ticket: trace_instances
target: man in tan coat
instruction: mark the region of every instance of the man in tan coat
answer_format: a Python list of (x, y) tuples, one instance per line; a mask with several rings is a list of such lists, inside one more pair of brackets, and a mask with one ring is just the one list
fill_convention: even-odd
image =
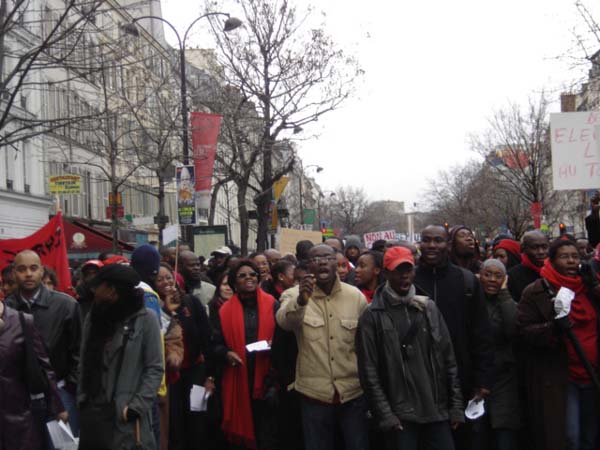
[(325, 245), (317, 245), (309, 251), (309, 274), (295, 287), (284, 292), (281, 298), (281, 306), (277, 314), (277, 322), (283, 329), (295, 332), (298, 345), (298, 355), (296, 365), (296, 377), (293, 387), (302, 397), (302, 417), (306, 450), (331, 449), (335, 447), (334, 438), (337, 421), (342, 432), (346, 450), (368, 450), (368, 436), (366, 412), (367, 408), (359, 380), (355, 347), (355, 335), (359, 317), (367, 307), (366, 299), (358, 289), (340, 281), (336, 272), (336, 257), (333, 249)]

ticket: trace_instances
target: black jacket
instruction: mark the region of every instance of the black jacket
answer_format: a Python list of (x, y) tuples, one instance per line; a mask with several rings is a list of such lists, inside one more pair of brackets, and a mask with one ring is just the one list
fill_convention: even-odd
[(516, 302), (520, 302), (523, 291), (528, 285), (540, 278), (539, 274), (532, 269), (521, 264), (517, 264), (508, 271), (508, 289), (512, 297)]
[(600, 243), (600, 217), (598, 212), (593, 212), (585, 218), (585, 224), (588, 236), (588, 240), (591, 246), (594, 248)]
[(64, 380), (73, 385), (78, 385), (78, 371), (81, 334), (81, 318), (78, 303), (71, 297), (63, 293), (47, 289), (45, 285), (41, 284), (39, 294), (31, 307), (17, 292), (6, 299), (6, 304), (14, 309), (32, 314), (34, 318), (34, 324), (40, 333), (47, 348), (51, 364), (58, 380)]
[[(427, 423), (448, 420), (464, 422), (463, 402), (456, 363), (449, 333), (440, 312), (431, 299), (421, 296), (414, 296), (408, 305), (404, 304), (392, 306), (385, 285), (379, 287), (368, 310), (360, 317), (356, 337), (357, 358), (361, 385), (369, 401), (370, 408), (380, 428), (388, 430), (394, 427), (399, 420), (416, 423)], [(403, 354), (401, 343), (413, 323), (419, 323), (415, 336), (410, 340), (411, 354)]]
[(416, 270), (416, 277), (414, 283), (418, 294), (427, 296), (434, 301), (442, 314), (452, 339), (463, 396), (467, 402), (472, 396), (474, 388), (491, 388), (493, 381), (494, 358), (491, 341), (489, 320), (483, 293), (478, 280), (472, 273), (448, 262), (439, 267), (433, 268), (421, 265)]

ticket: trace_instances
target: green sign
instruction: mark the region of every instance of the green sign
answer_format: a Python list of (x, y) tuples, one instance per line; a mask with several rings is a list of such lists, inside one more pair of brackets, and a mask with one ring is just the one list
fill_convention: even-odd
[(310, 225), (314, 225), (316, 221), (316, 210), (314, 209), (309, 209), (305, 208), (303, 212), (304, 220), (304, 224)]

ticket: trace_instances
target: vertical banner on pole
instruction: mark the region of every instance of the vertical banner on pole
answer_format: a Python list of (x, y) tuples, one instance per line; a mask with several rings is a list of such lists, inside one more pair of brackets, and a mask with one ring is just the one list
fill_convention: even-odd
[(194, 166), (187, 166), (177, 167), (176, 172), (177, 197), (178, 213), (179, 225), (192, 225), (196, 223), (196, 218), (194, 200), (195, 179), (194, 175)]
[(212, 180), (218, 138), (222, 116), (217, 114), (213, 114), (200, 112), (191, 112), (191, 119), (192, 141), (195, 172), (195, 199), (198, 221), (208, 221)]
[(530, 206), (530, 208), (534, 224), (535, 229), (540, 229), (541, 225), (542, 211), (542, 202), (532, 202)]

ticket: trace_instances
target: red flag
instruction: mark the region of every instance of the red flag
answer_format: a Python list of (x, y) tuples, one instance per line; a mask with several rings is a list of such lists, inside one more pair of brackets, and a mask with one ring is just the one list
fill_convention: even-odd
[(196, 219), (203, 222), (208, 220), (210, 205), (210, 199), (212, 179), (218, 138), (222, 116), (216, 114), (212, 114), (199, 112), (191, 112), (192, 138), (195, 172), (195, 193)]
[(57, 290), (72, 294), (72, 285), (68, 262), (64, 229), (62, 219), (62, 215), (60, 212), (43, 227), (31, 235), (24, 238), (18, 239), (0, 240), (0, 270), (14, 262), (14, 258), (20, 251), (28, 249), (35, 251), (40, 257), (42, 264), (51, 268), (56, 272), (58, 280)]
[(530, 204), (530, 208), (533, 219), (535, 229), (539, 229), (541, 227), (542, 213), (542, 202), (533, 202)]
[(217, 114), (212, 114), (200, 112), (191, 112), (192, 141), (195, 167), (195, 191), (210, 191), (218, 138), (222, 116)]

